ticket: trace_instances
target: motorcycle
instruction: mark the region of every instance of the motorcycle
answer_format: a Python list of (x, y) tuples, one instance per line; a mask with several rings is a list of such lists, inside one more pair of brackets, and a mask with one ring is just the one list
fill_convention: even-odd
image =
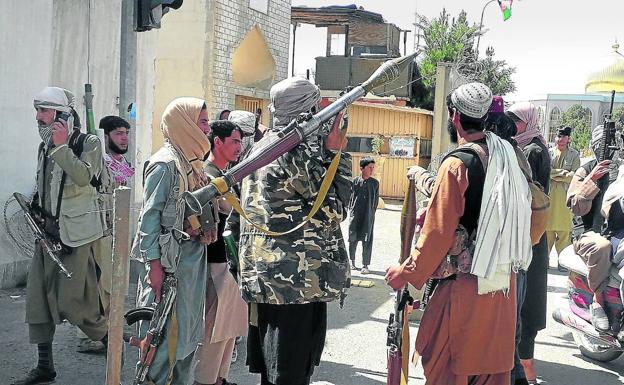
[(610, 321), (611, 329), (607, 332), (601, 332), (595, 329), (591, 322), (592, 318), (590, 308), (593, 301), (593, 295), (587, 282), (588, 270), (582, 258), (575, 253), (572, 244), (562, 251), (559, 257), (559, 264), (568, 270), (568, 308), (557, 308), (552, 315), (554, 320), (572, 329), (572, 335), (582, 355), (590, 359), (601, 362), (607, 362), (617, 359), (624, 351), (624, 329), (622, 323), (623, 305), (620, 290), (620, 280), (617, 269), (613, 267), (608, 287), (605, 291), (605, 311)]

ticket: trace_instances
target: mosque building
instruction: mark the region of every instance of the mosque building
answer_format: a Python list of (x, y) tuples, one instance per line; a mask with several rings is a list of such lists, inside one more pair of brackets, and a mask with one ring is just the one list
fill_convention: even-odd
[(530, 101), (539, 108), (541, 125), (544, 129), (544, 133), (549, 142), (553, 143), (563, 113), (575, 105), (580, 105), (590, 110), (589, 127), (594, 127), (602, 123), (605, 116), (609, 111), (612, 90), (615, 90), (614, 111), (624, 104), (624, 55), (619, 51), (620, 45), (616, 42), (612, 47), (612, 51), (605, 61), (607, 65), (601, 69), (590, 74), (587, 79), (584, 94), (548, 94), (543, 98), (536, 98)]

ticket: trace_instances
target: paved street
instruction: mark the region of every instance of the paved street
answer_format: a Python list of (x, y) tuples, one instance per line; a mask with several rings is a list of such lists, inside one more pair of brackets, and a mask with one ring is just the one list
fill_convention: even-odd
[[(314, 375), (314, 384), (359, 385), (385, 385), (386, 348), (385, 344), (387, 319), (393, 305), (392, 293), (383, 283), (383, 272), (386, 266), (397, 259), (399, 251), (399, 228), (400, 206), (389, 205), (388, 209), (379, 211), (377, 215), (371, 275), (365, 276), (376, 284), (371, 288), (354, 287), (350, 291), (344, 309), (340, 310), (336, 304), (329, 304), (329, 328), (322, 363)], [(538, 344), (536, 348), (537, 369), (540, 376), (548, 385), (613, 384), (624, 384), (624, 357), (607, 364), (598, 364), (584, 359), (574, 344), (571, 333), (549, 317), (547, 328), (538, 335)], [(9, 384), (13, 378), (24, 373), (34, 361), (34, 348), (27, 343), (27, 331), (23, 323), (25, 299), (23, 289), (0, 291), (0, 345), (4, 350), (0, 356), (0, 385)], [(74, 353), (75, 338), (73, 329), (64, 324), (59, 326), (54, 347), (54, 358), (59, 375), (57, 383), (65, 385), (104, 384), (104, 357)], [(565, 304), (567, 276), (551, 268), (549, 272), (549, 313), (559, 304)], [(242, 385), (256, 385), (259, 381), (256, 376), (248, 374), (244, 365), (244, 343), (241, 343), (239, 360), (231, 367), (230, 380)], [(126, 364), (124, 372), (124, 384), (130, 384), (132, 360), (137, 352), (133, 349), (126, 354)], [(412, 368), (409, 385), (425, 384), (421, 367)], [(411, 328), (412, 336), (416, 335), (418, 324), (414, 321)], [(356, 270), (353, 277), (361, 278)], [(551, 266), (556, 266), (556, 262), (552, 259)]]

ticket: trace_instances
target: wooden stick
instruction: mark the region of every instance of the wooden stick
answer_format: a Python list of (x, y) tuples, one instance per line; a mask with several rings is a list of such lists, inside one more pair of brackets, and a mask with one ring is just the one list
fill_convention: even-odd
[(114, 193), (113, 226), (112, 280), (110, 304), (106, 380), (106, 385), (121, 385), (122, 356), (123, 346), (124, 308), (129, 282), (129, 253), (130, 231), (129, 227), (130, 189), (126, 187), (118, 187)]

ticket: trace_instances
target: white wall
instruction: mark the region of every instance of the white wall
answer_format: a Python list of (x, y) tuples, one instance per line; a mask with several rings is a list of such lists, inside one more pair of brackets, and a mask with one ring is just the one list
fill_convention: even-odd
[[(121, 0), (30, 0), (26, 1), (3, 1), (0, 17), (0, 122), (3, 138), (0, 142), (0, 152), (3, 160), (0, 164), (0, 209), (13, 192), (33, 193), (36, 168), (36, 151), (40, 140), (38, 135), (33, 104), (33, 96), (46, 86), (51, 85), (67, 88), (76, 94), (76, 107), (85, 126), (83, 98), (84, 84), (87, 80), (87, 62), (89, 61), (90, 80), (93, 85), (95, 124), (103, 115), (118, 114), (117, 101), (119, 94), (119, 63), (121, 8)], [(3, 219), (0, 223), (0, 288), (13, 286), (25, 280), (29, 257), (19, 253), (8, 239)]]
[[(0, 168), (0, 209), (4, 206), (7, 199), (16, 191), (29, 194), (33, 192), (35, 183), (36, 155), (39, 140), (32, 97), (48, 83), (51, 66), (50, 58), (52, 50), (52, 0), (32, 0), (30, 1), (2, 1), (3, 9), (0, 13), (0, 55), (2, 63), (0, 67), (0, 126), (3, 138), (0, 142), (0, 153), (2, 157)], [(19, 253), (8, 239), (3, 219), (0, 226), (0, 287), (8, 287), (24, 281), (29, 258)]]

